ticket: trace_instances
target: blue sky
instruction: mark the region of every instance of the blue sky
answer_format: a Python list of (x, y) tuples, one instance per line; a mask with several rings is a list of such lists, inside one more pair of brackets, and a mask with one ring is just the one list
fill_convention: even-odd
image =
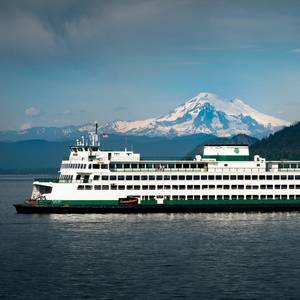
[(300, 120), (300, 1), (237, 1), (197, 0), (131, 1), (21, 0), (0, 1), (0, 95), (1, 107), (0, 130), (25, 128), (32, 126), (60, 126), (97, 121), (101, 123), (116, 119), (136, 119), (161, 115), (200, 92), (205, 91), (216, 93), (222, 98), (230, 99), (239, 97), (260, 111), (291, 121)]

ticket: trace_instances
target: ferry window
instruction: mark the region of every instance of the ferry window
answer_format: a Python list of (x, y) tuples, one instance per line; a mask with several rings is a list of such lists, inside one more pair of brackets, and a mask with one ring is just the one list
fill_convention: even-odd
[(192, 190), (193, 188), (193, 186), (192, 185), (188, 185), (187, 188), (188, 190)]
[(195, 195), (194, 198), (194, 200), (200, 200), (200, 195)]
[(265, 200), (266, 199), (266, 195), (262, 195), (259, 197), (263, 200)]
[(176, 164), (176, 168), (178, 169), (182, 168), (182, 164)]
[(117, 190), (117, 185), (116, 184), (112, 184), (111, 186), (111, 190)]
[(179, 175), (179, 180), (185, 180), (185, 176), (181, 175)]
[(224, 195), (224, 200), (229, 200), (230, 199), (229, 195)]
[(261, 185), (260, 188), (262, 189), (266, 189), (266, 185)]
[(148, 176), (144, 175), (142, 175), (141, 178), (141, 180), (148, 180)]
[(281, 189), (287, 189), (287, 185), (281, 185)]
[(214, 180), (214, 175), (209, 175), (208, 178), (208, 180)]
[(290, 165), (288, 164), (284, 164), (284, 168), (287, 168), (285, 169), (290, 168)]
[(88, 167), (88, 169), (91, 169), (91, 164), (89, 164)]
[(253, 195), (253, 199), (258, 200), (258, 195)]
[(294, 180), (294, 176), (292, 175), (288, 175), (288, 180)]
[(295, 175), (295, 179), (298, 180), (300, 180), (300, 175)]
[(136, 175), (132, 177), (134, 178), (132, 179), (136, 180), (140, 180), (140, 176), (138, 175)]
[(108, 180), (109, 178), (109, 176), (105, 175), (103, 175), (102, 178), (102, 180)]
[(179, 190), (184, 190), (185, 189), (185, 185), (179, 185)]
[(193, 200), (193, 195), (188, 195), (187, 198), (187, 200)]
[(246, 185), (246, 189), (249, 190), (251, 189), (251, 185)]
[[(80, 180), (81, 176), (82, 175), (76, 175), (76, 180)], [(96, 180), (95, 177), (97, 176), (94, 176), (94, 180)]]
[(197, 164), (198, 168), (204, 168), (205, 165), (203, 164)]
[(280, 185), (275, 185), (275, 189), (280, 189)]
[(237, 185), (232, 185), (232, 189), (235, 189), (233, 190), (237, 189)]
[(200, 185), (194, 185), (194, 189), (196, 190), (200, 190)]
[(155, 176), (153, 175), (149, 175), (149, 180), (155, 180)]
[(156, 164), (158, 163), (154, 164), (154, 168), (158, 170), (160, 169), (160, 164)]
[(123, 185), (119, 185), (118, 188), (118, 190), (125, 190), (125, 186)]
[(215, 185), (209, 185), (209, 189), (215, 189)]
[(291, 164), (291, 168), (296, 169), (297, 168), (297, 164)]
[(259, 178), (259, 180), (265, 180), (265, 175), (260, 175)]
[(300, 189), (300, 185), (296, 185), (296, 189)]
[(166, 190), (170, 190), (171, 188), (171, 186), (169, 185), (165, 185), (164, 188)]
[(185, 196), (184, 195), (180, 195), (179, 198), (179, 200), (185, 200)]
[(146, 168), (145, 167), (145, 164), (139, 164), (139, 168), (142, 169)]
[(195, 180), (200, 180), (200, 176), (198, 175), (196, 175), (192, 178)]
[(224, 185), (224, 189), (227, 190), (229, 190), (229, 185)]
[(257, 167), (260, 167), (260, 164), (257, 164)]
[(126, 178), (122, 175), (120, 176), (118, 176), (118, 180), (124, 180)]
[(164, 178), (164, 180), (170, 180), (170, 176), (169, 175), (165, 175)]
[(281, 199), (287, 199), (287, 195), (283, 195), (282, 194)]
[(231, 198), (232, 200), (236, 200), (237, 199), (237, 195), (232, 195)]
[(257, 175), (253, 175), (252, 178), (252, 180), (257, 180), (258, 178), (258, 176)]
[(186, 180), (192, 180), (192, 176), (191, 175), (187, 175), (186, 178)]
[(242, 185), (238, 185), (238, 189), (243, 190), (244, 188), (244, 186)]
[(113, 175), (114, 176), (110, 176), (110, 180), (116, 180), (117, 178), (117, 176)]
[(294, 189), (296, 187), (293, 185), (289, 185), (289, 189)]
[(204, 185), (203, 184), (202, 189), (208, 189), (208, 185)]
[(101, 169), (108, 169), (108, 164), (102, 164), (101, 167)]
[(134, 169), (138, 168), (137, 167), (137, 164), (131, 164), (131, 168)]
[(162, 190), (163, 189), (163, 185), (158, 185), (157, 188), (158, 190)]
[(244, 198), (244, 195), (238, 195), (238, 199), (241, 200), (245, 199)]
[(281, 175), (281, 180), (286, 180), (287, 178), (287, 176), (285, 175)]
[(85, 185), (85, 190), (92, 190), (92, 186), (90, 185)]
[(222, 189), (222, 185), (217, 185), (217, 189)]
[(174, 164), (168, 164), (168, 168), (172, 169), (176, 166)]
[(222, 180), (222, 176), (220, 175), (216, 175), (216, 180)]
[(95, 185), (94, 188), (96, 190), (101, 190), (101, 185)]
[[(93, 179), (95, 180), (99, 180), (100, 178), (100, 176), (99, 175), (95, 175)], [(78, 180), (79, 178), (80, 180), (80, 175), (77, 175), (76, 180), (78, 176), (79, 176)]]
[(123, 164), (116, 164), (116, 168), (119, 169), (123, 169)]
[(130, 164), (127, 163), (123, 165), (125, 169), (130, 169)]
[(295, 198), (295, 196), (294, 195), (290, 195), (289, 198), (290, 200), (294, 200)]
[(206, 175), (202, 175), (201, 178), (201, 180), (207, 180), (207, 176)]
[(191, 168), (196, 168), (197, 166), (198, 165), (193, 163), (191, 164), (190, 165)]
[(229, 180), (229, 176), (228, 175), (224, 175), (223, 178), (223, 180)]
[(246, 199), (248, 200), (251, 199), (251, 195), (246, 195)]
[(236, 180), (236, 175), (231, 175), (230, 178), (230, 180)]
[(142, 190), (148, 190), (148, 185), (143, 185), (142, 188)]
[(215, 196), (214, 195), (210, 195), (209, 198), (209, 200), (215, 200)]
[(238, 180), (243, 180), (244, 179), (243, 175), (238, 175)]
[(208, 196), (207, 195), (203, 195), (202, 198), (202, 200), (207, 200), (208, 198)]
[(183, 168), (187, 169), (188, 167), (189, 169), (189, 164), (183, 164)]
[(266, 179), (267, 177), (267, 180), (272, 180), (272, 175), (267, 175)]
[(77, 189), (80, 190), (84, 190), (84, 186), (82, 185), (78, 185)]
[(115, 169), (116, 168), (116, 164), (112, 163), (110, 165), (110, 169)]
[(254, 185), (252, 188), (255, 190), (259, 189), (258, 188), (258, 185)]
[(177, 190), (178, 190), (178, 185), (174, 185), (173, 184), (172, 189)]
[(156, 180), (162, 180), (164, 178), (160, 175), (158, 176), (156, 176)]
[(278, 166), (279, 168), (283, 168), (283, 164), (279, 164)]
[(251, 176), (249, 175), (245, 175), (245, 180), (251, 180)]
[(140, 190), (140, 186), (138, 185), (134, 185), (134, 190)]
[(146, 164), (146, 168), (150, 169), (153, 168), (153, 164)]
[(274, 175), (274, 180), (279, 180), (279, 175)]
[(280, 195), (275, 195), (275, 199), (277, 200), (280, 199)]
[(100, 167), (100, 165), (98, 164), (93, 164), (93, 169), (99, 169)]
[(273, 189), (273, 186), (271, 185), (267, 185), (267, 189)]
[(172, 175), (171, 178), (171, 180), (177, 180), (179, 178), (175, 175)]
[(132, 176), (131, 175), (127, 175), (126, 178), (126, 180), (132, 180)]
[(173, 195), (173, 200), (178, 200), (179, 197), (176, 195), (174, 197)]
[(229, 166), (227, 165), (229, 164), (224, 164), (225, 167)]
[(149, 188), (151, 190), (155, 190), (155, 185), (150, 185)]

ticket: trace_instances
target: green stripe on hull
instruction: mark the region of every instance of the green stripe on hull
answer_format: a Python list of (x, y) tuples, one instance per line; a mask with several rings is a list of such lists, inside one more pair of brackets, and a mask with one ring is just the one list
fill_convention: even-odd
[[(287, 204), (300, 204), (300, 199), (283, 199), (279, 200), (267, 199), (261, 200), (164, 200), (163, 204), (166, 205), (243, 205), (243, 204), (247, 205), (251, 204), (253, 205), (268, 204), (274, 205)], [(40, 200), (38, 205), (42, 205), (49, 206), (47, 205), (60, 206), (64, 206), (68, 205), (73, 206), (82, 206), (105, 205), (119, 205), (119, 200)], [(140, 205), (159, 205), (156, 200), (141, 200)]]
[(203, 158), (206, 159), (216, 159), (218, 161), (250, 161), (250, 157), (249, 156), (237, 155), (204, 155)]

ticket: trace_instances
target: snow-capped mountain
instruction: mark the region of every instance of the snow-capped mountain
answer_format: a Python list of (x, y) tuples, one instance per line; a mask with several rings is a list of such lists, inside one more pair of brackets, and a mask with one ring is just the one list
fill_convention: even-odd
[(108, 132), (153, 136), (172, 135), (184, 135), (201, 133), (212, 134), (221, 137), (229, 136), (241, 133), (257, 137), (261, 137), (273, 132), (284, 126), (290, 125), (289, 122), (261, 113), (257, 111), (240, 99), (234, 99), (230, 101), (220, 99), (217, 95), (210, 93), (200, 93), (195, 97), (180, 105), (164, 116), (142, 120), (132, 121), (116, 121), (110, 122), (103, 126), (102, 130)]

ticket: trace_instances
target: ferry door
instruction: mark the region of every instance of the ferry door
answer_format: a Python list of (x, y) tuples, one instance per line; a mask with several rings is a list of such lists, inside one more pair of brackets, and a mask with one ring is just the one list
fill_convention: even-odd
[(88, 183), (89, 181), (89, 175), (84, 175), (83, 183)]

